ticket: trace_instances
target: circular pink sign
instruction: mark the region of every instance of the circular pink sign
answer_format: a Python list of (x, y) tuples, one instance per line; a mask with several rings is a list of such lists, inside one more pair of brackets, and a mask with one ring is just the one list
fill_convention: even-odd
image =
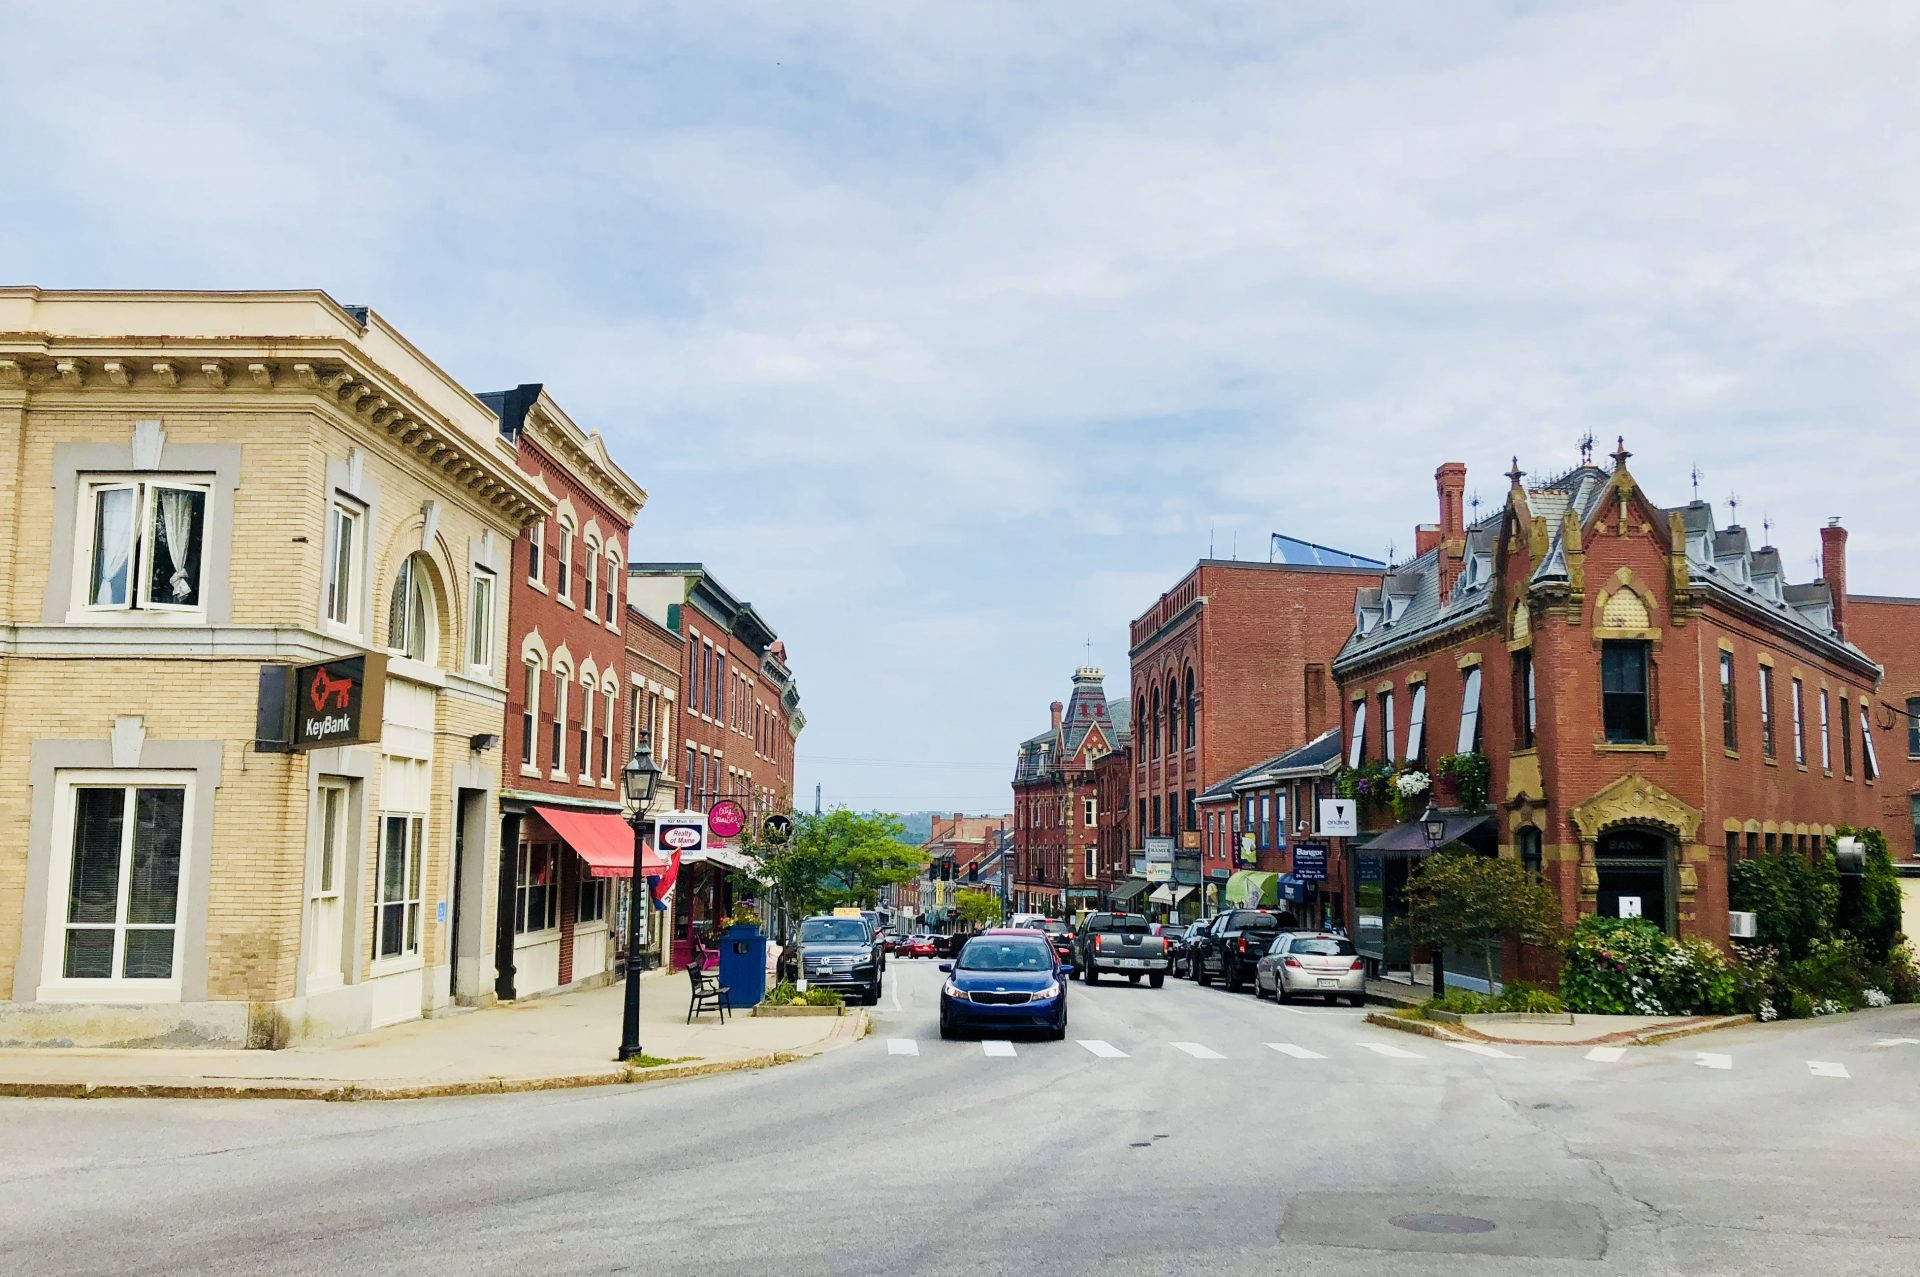
[(712, 805), (707, 813), (709, 828), (714, 835), (724, 838), (734, 837), (742, 832), (745, 822), (745, 812), (740, 804), (732, 800), (720, 800)]

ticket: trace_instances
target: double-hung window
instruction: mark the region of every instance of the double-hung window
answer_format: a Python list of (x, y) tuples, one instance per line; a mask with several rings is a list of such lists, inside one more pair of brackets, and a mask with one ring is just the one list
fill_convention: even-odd
[(1820, 691), (1818, 700), (1819, 710), (1819, 726), (1822, 770), (1830, 773), (1832, 765), (1831, 754), (1831, 741), (1829, 711), (1829, 692), (1824, 688)]
[(382, 960), (420, 953), (420, 913), (424, 855), (422, 815), (391, 813), (383, 816), (380, 872), (377, 881), (374, 957)]
[(1736, 691), (1734, 681), (1734, 658), (1732, 653), (1722, 650), (1719, 656), (1723, 737), (1723, 749), (1729, 753), (1736, 752), (1738, 747)]
[(60, 924), (62, 978), (70, 980), (173, 981), (178, 975), (179, 928), (178, 921), (188, 797), (185, 786), (104, 784), (76, 784), (70, 789), (71, 829), (64, 912)]
[(527, 576), (529, 581), (538, 586), (543, 579), (544, 534), (545, 524), (543, 519), (530, 524), (525, 535), (527, 550)]
[(524, 767), (537, 768), (538, 720), (541, 669), (537, 662), (529, 660), (525, 667), (525, 694), (522, 719), (521, 750)]
[(584, 615), (590, 619), (595, 619), (599, 593), (599, 557), (598, 546), (590, 535), (584, 542), (582, 593), (582, 607)]
[(611, 545), (608, 548), (608, 560), (606, 564), (605, 595), (605, 619), (611, 625), (618, 622), (619, 616), (616, 606), (616, 590), (621, 566), (616, 547)]
[(351, 629), (359, 629), (360, 560), (364, 511), (358, 504), (336, 496), (329, 507), (329, 532), (331, 551), (327, 566), (326, 593), (326, 615), (332, 623)]
[(1841, 742), (1842, 774), (1845, 779), (1852, 780), (1853, 774), (1852, 716), (1851, 705), (1844, 692), (1838, 698), (1838, 734)]
[(495, 580), (493, 572), (476, 569), (473, 576), (469, 626), (468, 665), (475, 670), (490, 670), (493, 663)]
[(1463, 677), (1462, 707), (1455, 752), (1463, 753), (1476, 752), (1480, 749), (1480, 701), (1482, 670), (1476, 665), (1469, 668)]
[(1771, 666), (1762, 664), (1759, 671), (1759, 707), (1762, 751), (1764, 759), (1773, 760), (1776, 756), (1776, 744), (1773, 700), (1774, 696), (1773, 670)]
[(1358, 769), (1366, 759), (1366, 732), (1367, 702), (1363, 699), (1354, 701), (1352, 711), (1352, 728), (1348, 748), (1348, 767)]
[(1092, 798), (1083, 799), (1083, 826), (1090, 828), (1095, 826), (1097, 821), (1097, 800)]
[(1910, 697), (1905, 700), (1905, 712), (1907, 720), (1907, 746), (1909, 758), (1920, 758), (1920, 698)]
[(1396, 755), (1396, 737), (1395, 698), (1392, 690), (1380, 694), (1382, 741), (1382, 758), (1386, 763), (1391, 764)]
[(1406, 746), (1404, 760), (1409, 765), (1418, 765), (1423, 761), (1427, 691), (1426, 684), (1422, 682), (1414, 685), (1411, 692)]
[(1531, 649), (1520, 649), (1512, 654), (1513, 672), (1513, 692), (1515, 743), (1517, 748), (1530, 749), (1535, 746), (1537, 719), (1535, 674)]
[(561, 666), (554, 669), (554, 702), (551, 734), (552, 771), (556, 776), (565, 772), (565, 740), (570, 672)]
[(603, 692), (602, 745), (600, 768), (600, 775), (603, 782), (611, 781), (615, 776), (612, 765), (615, 716), (616, 691), (612, 688), (605, 688)]
[(559, 847), (553, 843), (522, 843), (519, 847), (515, 902), (515, 934), (522, 935), (555, 929), (559, 924)]
[(1611, 744), (1651, 744), (1652, 716), (1648, 645), (1641, 641), (1608, 640), (1602, 643), (1603, 723), (1607, 742)]
[(581, 716), (578, 727), (578, 752), (580, 779), (584, 784), (593, 781), (593, 752), (591, 748), (591, 741), (594, 712), (594, 689), (592, 683), (583, 679), (581, 695)]
[(571, 558), (573, 539), (573, 530), (569, 524), (563, 521), (558, 524), (558, 533), (556, 541), (556, 559), (555, 582), (556, 596), (564, 601), (571, 601), (570, 586)]
[(1794, 752), (1795, 765), (1805, 767), (1807, 760), (1804, 711), (1804, 693), (1802, 680), (1794, 677), (1791, 682), (1792, 702), (1791, 706)]
[(1870, 708), (1864, 700), (1861, 705), (1859, 717), (1861, 732), (1863, 778), (1868, 781), (1879, 779), (1880, 771), (1877, 761), (1877, 753), (1871, 733)]
[(205, 559), (204, 532), (211, 484), (185, 480), (101, 479), (87, 485), (85, 502), (88, 518), (85, 608), (99, 610), (195, 611), (202, 608), (202, 581)]

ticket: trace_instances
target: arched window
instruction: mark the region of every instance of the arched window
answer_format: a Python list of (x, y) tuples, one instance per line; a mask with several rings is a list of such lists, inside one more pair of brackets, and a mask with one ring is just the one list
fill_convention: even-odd
[(1156, 758), (1160, 755), (1161, 733), (1161, 707), (1159, 690), (1157, 686), (1152, 692), (1151, 711), (1149, 720), (1150, 740), (1150, 757)]
[(537, 655), (529, 653), (525, 657), (525, 682), (521, 740), (522, 766), (532, 768), (537, 767), (538, 735), (538, 721), (541, 679), (544, 664)]
[(609, 541), (606, 548), (605, 609), (605, 619), (609, 625), (616, 628), (623, 619), (618, 609), (619, 585), (623, 569), (621, 552), (617, 542)]
[(1189, 749), (1196, 743), (1197, 698), (1195, 674), (1192, 668), (1188, 667), (1185, 674), (1185, 704), (1186, 726), (1185, 738)]
[(1180, 698), (1177, 680), (1170, 679), (1167, 686), (1167, 744), (1169, 755), (1178, 754), (1180, 737), (1179, 726), (1180, 714), (1179, 710)]
[(613, 749), (615, 729), (616, 699), (618, 695), (617, 682), (611, 673), (603, 673), (601, 686), (603, 702), (600, 777), (603, 784), (611, 783), (614, 778)]
[(417, 661), (432, 662), (436, 650), (432, 586), (424, 555), (416, 552), (403, 559), (395, 578), (389, 613), (388, 648)]
[(600, 565), (600, 546), (597, 535), (590, 527), (583, 537), (584, 544), (582, 594), (583, 613), (590, 618), (595, 617), (598, 599), (598, 589)]
[[(597, 681), (596, 674), (590, 661), (583, 665), (581, 676), (581, 715), (578, 728), (579, 779), (581, 783), (591, 783), (594, 778), (595, 752), (592, 747)], [(596, 559), (590, 556), (587, 562), (594, 563)]]

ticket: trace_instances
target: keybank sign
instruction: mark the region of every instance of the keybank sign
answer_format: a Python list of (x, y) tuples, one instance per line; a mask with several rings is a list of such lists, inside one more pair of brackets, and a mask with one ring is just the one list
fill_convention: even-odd
[(387, 656), (383, 654), (373, 653), (297, 667), (292, 681), (293, 717), (292, 746), (296, 751), (378, 741), (381, 733)]

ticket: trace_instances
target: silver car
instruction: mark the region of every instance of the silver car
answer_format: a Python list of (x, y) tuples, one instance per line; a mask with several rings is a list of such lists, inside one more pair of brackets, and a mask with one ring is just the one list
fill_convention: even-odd
[(1365, 1003), (1365, 966), (1350, 939), (1324, 932), (1286, 932), (1275, 938), (1266, 954), (1259, 959), (1255, 968), (1255, 991), (1257, 998), (1272, 994), (1283, 1004), (1297, 995), (1322, 995), (1331, 1005), (1343, 996), (1354, 1007)]

